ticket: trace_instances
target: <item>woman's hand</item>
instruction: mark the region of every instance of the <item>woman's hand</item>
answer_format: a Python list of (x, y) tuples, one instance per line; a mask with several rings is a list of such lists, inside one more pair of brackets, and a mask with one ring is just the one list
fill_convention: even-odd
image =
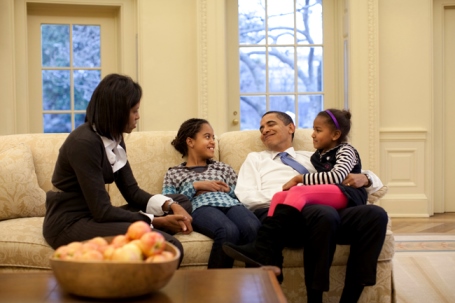
[(229, 192), (230, 190), (229, 185), (222, 181), (212, 180), (207, 180), (205, 181), (197, 181), (193, 183), (193, 187), (196, 189), (197, 195), (198, 195), (205, 192)]
[[(192, 219), (189, 215), (187, 216), (179, 214), (174, 214), (160, 217), (155, 217), (152, 223), (155, 228), (165, 231), (169, 231), (173, 233), (177, 233), (190, 234), (193, 230), (191, 223)], [(180, 208), (186, 213), (186, 212), (181, 206)]]
[(190, 233), (193, 231), (192, 224), (192, 216), (180, 205), (174, 202), (171, 206), (172, 214), (181, 216), (186, 219), (179, 222), (180, 226), (181, 224), (183, 234), (184, 233)]
[(283, 191), (284, 191), (288, 190), (294, 186), (299, 185), (297, 184), (303, 183), (303, 177), (302, 175), (298, 175), (294, 177), (289, 181), (283, 185)]

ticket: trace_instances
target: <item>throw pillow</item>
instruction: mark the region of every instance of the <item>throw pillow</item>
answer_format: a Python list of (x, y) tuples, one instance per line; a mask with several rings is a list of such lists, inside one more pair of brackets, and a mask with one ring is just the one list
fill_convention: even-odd
[(37, 217), (44, 216), (45, 212), (45, 207), (46, 193), (39, 187), (35, 171), (32, 154), (30, 149), (27, 145), (22, 143), (11, 148), (0, 152), (0, 220), (24, 217)]

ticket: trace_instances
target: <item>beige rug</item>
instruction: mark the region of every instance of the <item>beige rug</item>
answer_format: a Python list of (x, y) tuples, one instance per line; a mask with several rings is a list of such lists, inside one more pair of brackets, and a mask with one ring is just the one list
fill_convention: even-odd
[(455, 302), (455, 235), (401, 235), (395, 235), (395, 254), (393, 262), (395, 297), (397, 303), (431, 303), (435, 302), (440, 303), (450, 303)]

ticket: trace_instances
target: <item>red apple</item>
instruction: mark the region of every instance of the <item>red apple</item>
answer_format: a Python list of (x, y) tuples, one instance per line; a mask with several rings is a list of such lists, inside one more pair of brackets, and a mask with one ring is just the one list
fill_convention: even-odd
[(115, 249), (111, 257), (111, 260), (116, 261), (142, 261), (142, 252), (139, 250), (135, 244), (128, 246), (128, 243), (127, 245)]
[(128, 237), (128, 238), (133, 240), (135, 239), (139, 239), (146, 233), (151, 231), (151, 229), (150, 225), (143, 221), (137, 221), (133, 223), (129, 226), (129, 227), (126, 234)]
[(104, 251), (103, 254), (103, 259), (106, 260), (111, 260), (111, 258), (116, 248), (114, 245), (108, 245)]
[(74, 260), (83, 261), (99, 261), (103, 260), (103, 254), (97, 250), (90, 250), (83, 253)]
[(164, 237), (160, 233), (153, 231), (146, 233), (140, 238), (140, 245), (141, 249), (145, 256), (147, 256), (147, 257), (161, 253), (164, 250), (165, 246), (165, 241)]
[(107, 240), (102, 237), (96, 237), (94, 238), (93, 238), (87, 241), (89, 243), (94, 243), (98, 245), (99, 246), (107, 246), (108, 244)]
[(121, 247), (129, 242), (129, 238), (125, 235), (118, 235), (114, 237), (111, 243), (111, 245), (112, 245), (117, 248), (120, 247)]

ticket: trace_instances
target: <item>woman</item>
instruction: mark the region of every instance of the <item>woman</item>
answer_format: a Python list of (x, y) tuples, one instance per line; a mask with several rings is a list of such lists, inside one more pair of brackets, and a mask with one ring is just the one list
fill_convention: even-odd
[[(73, 131), (67, 138), (60, 149), (52, 179), (53, 190), (47, 192), (45, 220), (43, 226), (43, 234), (46, 240), (54, 249), (74, 241), (81, 241), (98, 236), (111, 236), (125, 233), (131, 223), (141, 220), (153, 225), (155, 230), (163, 234), (166, 240), (177, 246), (183, 255), (183, 248), (180, 242), (168, 233), (184, 232), (189, 234), (192, 230), (191, 219), (191, 204), (184, 195), (152, 195), (139, 188), (127, 159), (123, 133), (131, 133), (140, 117), (138, 112), (142, 93), (142, 88), (129, 77), (116, 74), (107, 75), (99, 84), (92, 96), (86, 111), (85, 123)], [(128, 204), (127, 207), (116, 207), (112, 205), (104, 184), (115, 183)], [(159, 217), (153, 215), (160, 216), (169, 211), (174, 214)]]

